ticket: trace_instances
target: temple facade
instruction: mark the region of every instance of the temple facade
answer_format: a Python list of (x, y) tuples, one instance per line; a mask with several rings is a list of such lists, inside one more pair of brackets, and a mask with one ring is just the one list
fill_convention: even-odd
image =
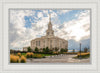
[(46, 31), (46, 35), (41, 37), (42, 38), (38, 38), (31, 40), (31, 45), (30, 46), (33, 51), (34, 51), (36, 47), (41, 50), (42, 49), (47, 47), (52, 50), (56, 48), (60, 49), (58, 50), (59, 52), (61, 48), (66, 49), (68, 49), (68, 41), (64, 39), (58, 37), (54, 35), (54, 31), (52, 27), (51, 18), (50, 16), (49, 18), (48, 29)]

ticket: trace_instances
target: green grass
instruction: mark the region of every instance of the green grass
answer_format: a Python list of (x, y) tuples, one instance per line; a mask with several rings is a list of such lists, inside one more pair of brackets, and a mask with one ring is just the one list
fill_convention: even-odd
[[(82, 56), (81, 55), (81, 59), (86, 59), (90, 57), (90, 54)], [(79, 59), (79, 58), (80, 57), (76, 56), (72, 58)]]
[[(43, 56), (53, 56), (50, 54), (40, 54)], [(25, 56), (26, 54), (27, 53), (22, 53), (20, 54)], [(34, 54), (36, 54), (35, 52)]]
[(22, 53), (20, 54), (25, 56), (26, 54), (27, 53)]

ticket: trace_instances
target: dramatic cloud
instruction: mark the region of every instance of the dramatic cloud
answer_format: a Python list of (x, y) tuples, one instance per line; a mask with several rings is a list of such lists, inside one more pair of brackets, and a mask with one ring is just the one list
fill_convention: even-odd
[[(62, 36), (62, 38), (65, 38), (65, 39), (74, 39), (75, 40), (78, 41), (82, 39), (82, 40), (90, 37), (90, 13), (89, 10), (86, 10), (86, 11), (82, 12), (79, 14), (79, 17), (77, 19), (74, 19), (68, 22), (64, 22), (63, 27), (61, 29), (56, 29), (57, 31), (60, 31), (56, 33), (57, 36), (59, 36), (59, 37)], [(61, 33), (60, 35), (59, 33)], [(85, 37), (83, 38), (83, 37)], [(58, 34), (59, 34), (59, 35)]]
[(25, 21), (24, 17), (27, 16), (34, 16), (35, 12), (36, 11), (24, 10), (10, 10), (10, 18), (9, 31), (9, 36), (10, 48), (13, 48), (18, 47), (18, 48), (22, 47), (26, 44), (29, 45), (29, 43), (28, 43), (24, 43), (28, 41), (29, 42), (30, 42), (30, 37), (32, 37), (30, 34), (34, 33), (32, 31), (32, 29), (27, 29), (23, 26), (25, 26)]
[[(22, 48), (26, 46), (29, 46), (30, 45), (30, 41), (33, 39), (37, 38), (38, 37), (44, 36), (46, 34), (47, 26), (47, 25), (49, 21), (49, 14), (51, 14), (51, 19), (54, 31), (55, 31), (55, 35), (61, 38), (68, 40), (80, 40), (80, 39), (82, 40), (90, 38), (90, 11), (88, 10), (84, 10), (82, 11), (81, 9), (79, 13), (74, 13), (74, 12), (72, 13), (71, 12), (75, 10), (10, 10), (10, 16), (9, 33), (9, 41), (10, 49)], [(68, 14), (66, 13), (71, 13), (70, 15), (69, 17), (70, 21), (69, 19), (67, 22), (66, 17), (68, 17)], [(70, 19), (71, 15), (74, 15), (72, 19), (71, 18)], [(62, 15), (63, 19), (60, 18)], [(77, 11), (79, 11), (78, 9)]]
[(43, 16), (42, 12), (38, 12), (38, 16), (37, 14), (38, 18), (44, 17)]

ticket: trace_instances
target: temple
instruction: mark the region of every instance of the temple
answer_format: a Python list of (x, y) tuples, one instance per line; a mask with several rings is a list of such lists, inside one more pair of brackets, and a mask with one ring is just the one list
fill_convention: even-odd
[(52, 50), (56, 48), (60, 49), (58, 50), (59, 52), (61, 48), (66, 49), (68, 49), (68, 41), (64, 39), (58, 37), (54, 35), (54, 31), (52, 27), (51, 19), (51, 15), (49, 15), (49, 19), (48, 28), (46, 31), (46, 35), (41, 37), (42, 38), (38, 38), (31, 40), (31, 45), (30, 46), (33, 51), (34, 51), (36, 47), (41, 50), (44, 48), (48, 47), (48, 48)]

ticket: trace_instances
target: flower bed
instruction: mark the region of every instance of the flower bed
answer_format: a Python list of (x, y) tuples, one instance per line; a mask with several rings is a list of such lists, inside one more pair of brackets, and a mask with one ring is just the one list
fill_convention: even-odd
[(82, 54), (78, 53), (77, 52), (77, 57), (80, 57), (81, 54), (81, 57), (86, 58), (91, 55), (90, 54), (89, 52), (87, 53), (80, 53)]

